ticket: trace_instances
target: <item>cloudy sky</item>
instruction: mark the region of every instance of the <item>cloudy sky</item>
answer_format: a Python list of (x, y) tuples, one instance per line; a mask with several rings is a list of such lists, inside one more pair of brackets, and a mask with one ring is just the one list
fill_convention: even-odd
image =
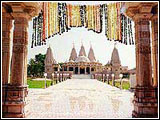
[[(80, 47), (82, 42), (85, 48), (86, 52), (87, 56), (88, 54), (91, 42), (95, 55), (96, 59), (104, 65), (111, 59), (111, 55), (114, 47), (114, 42), (112, 41), (108, 41), (104, 33), (104, 27), (102, 33), (98, 34), (92, 31), (88, 31), (87, 29), (83, 27), (79, 28), (73, 28), (68, 32), (66, 32), (61, 35), (57, 35), (47, 40), (47, 45), (31, 48), (32, 32), (32, 22), (29, 22), (29, 37), (28, 56), (28, 60), (29, 62), (30, 58), (34, 58), (36, 54), (40, 54), (38, 53), (45, 54), (50, 44), (51, 49), (52, 47), (53, 56), (57, 62), (64, 62), (68, 60), (70, 56), (71, 50), (73, 46), (73, 42), (74, 42), (77, 54), (79, 54)], [(117, 47), (119, 54), (120, 59), (123, 66), (128, 66), (129, 68), (130, 69), (135, 67), (135, 46), (133, 45), (125, 45), (121, 43), (117, 43), (116, 47)], [(105, 3), (103, 2), (89, 2), (85, 1), (88, 2), (85, 4), (92, 4)], [(68, 3), (77, 4), (84, 4), (84, 2), (70, 2)]]

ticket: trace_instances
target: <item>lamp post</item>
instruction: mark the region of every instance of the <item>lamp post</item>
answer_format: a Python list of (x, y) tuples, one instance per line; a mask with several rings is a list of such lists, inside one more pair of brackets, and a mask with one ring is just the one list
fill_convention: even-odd
[(62, 72), (62, 81), (64, 81), (64, 77), (63, 76), (64, 74)]
[(45, 89), (46, 87), (46, 79), (47, 73), (44, 73), (45, 79)]
[(55, 80), (57, 85), (58, 82), (57, 73), (56, 71), (54, 75), (56, 76)]
[(115, 86), (114, 76), (116, 75), (112, 74), (112, 86)]
[(53, 72), (52, 74), (52, 78), (53, 80), (52, 80), (54, 84), (54, 74)]
[(105, 74), (103, 74), (103, 82), (105, 82)]
[(107, 81), (109, 85), (109, 74), (107, 74)]
[(57, 82), (59, 83), (60, 82), (59, 77), (59, 73), (57, 73)]
[(120, 82), (121, 88), (122, 90), (122, 83), (123, 81), (122, 80), (123, 74), (120, 74), (119, 76), (120, 78)]
[(62, 77), (62, 74), (60, 72), (59, 77), (59, 81), (62, 82), (62, 78), (61, 80)]
[(96, 74), (94, 74), (94, 79), (96, 79)]
[(60, 77), (61, 83), (63, 80), (62, 74), (63, 76), (63, 74), (61, 72)]
[(66, 79), (66, 74), (64, 72), (63, 76), (65, 82)]
[(63, 79), (65, 82), (65, 73), (63, 73)]
[(69, 80), (69, 73), (67, 73), (67, 77)]

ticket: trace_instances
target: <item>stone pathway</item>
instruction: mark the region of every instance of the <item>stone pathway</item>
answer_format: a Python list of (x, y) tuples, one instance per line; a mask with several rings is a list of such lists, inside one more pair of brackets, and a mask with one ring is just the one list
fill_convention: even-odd
[(26, 117), (29, 118), (130, 118), (133, 116), (131, 116), (133, 108), (132, 101), (133, 97), (133, 93), (130, 92), (125, 90), (121, 90), (117, 88), (103, 83), (94, 79), (70, 79), (68, 80), (63, 82), (45, 89), (29, 89), (29, 93), (27, 99), (27, 104), (25, 108), (27, 114)]

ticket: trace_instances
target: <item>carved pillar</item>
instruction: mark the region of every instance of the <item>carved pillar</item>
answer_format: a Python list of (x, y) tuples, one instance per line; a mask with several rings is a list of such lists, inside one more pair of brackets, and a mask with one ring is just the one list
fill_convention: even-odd
[(152, 30), (152, 50), (153, 64), (153, 76), (154, 74), (153, 79), (153, 85), (156, 89), (158, 86), (158, 15), (154, 15), (152, 18), (151, 22)]
[(90, 69), (90, 75), (92, 73), (91, 70), (91, 65), (89, 69)]
[(28, 26), (28, 17), (29, 17), (27, 13), (19, 12), (21, 13), (12, 13), (12, 15), (14, 18), (14, 29), (13, 42), (12, 61), (12, 69), (11, 84), (7, 87), (7, 91), (6, 99), (4, 104), (5, 108), (3, 111), (3, 117), (13, 117), (17, 118), (21, 117), (25, 117), (24, 108), (25, 104), (25, 98), (27, 95), (27, 83), (26, 85), (27, 77), (27, 56), (28, 34), (28, 30), (27, 32)]
[(2, 91), (2, 108), (3, 114), (6, 110), (6, 108), (4, 104), (5, 104), (7, 92), (6, 92), (7, 90), (9, 78), (10, 57), (10, 42), (11, 44), (10, 32), (12, 25), (12, 19), (13, 19), (11, 15), (9, 14), (11, 13), (6, 13), (5, 9), (3, 7), (2, 18), (2, 86), (3, 84)]
[(2, 15), (2, 84), (4, 85), (8, 84), (9, 73), (10, 57), (10, 46), (11, 40), (10, 35), (10, 31), (12, 27), (12, 19), (13, 19), (11, 15), (10, 14), (10, 13), (3, 12)]
[(26, 78), (26, 73), (27, 73), (26, 69), (27, 63), (26, 65), (27, 55), (27, 51), (28, 47), (27, 49), (28, 43), (28, 30), (27, 32), (28, 26), (28, 14), (22, 13), (15, 13), (11, 14), (13, 15), (15, 20), (14, 25), (15, 26), (14, 30), (13, 43), (13, 48), (12, 63), (13, 61), (12, 68), (12, 74), (11, 79), (12, 77), (11, 84), (13, 85), (20, 86), (25, 84)]
[(75, 67), (73, 67), (73, 74), (75, 74)]
[(135, 30), (136, 48), (136, 74), (137, 84), (135, 89), (134, 100), (133, 99), (134, 106), (134, 110), (132, 114), (133, 117), (157, 117), (157, 101), (155, 93), (155, 89), (152, 86), (152, 81), (151, 83), (152, 77), (151, 56), (150, 37), (149, 21), (152, 16), (152, 14), (148, 14), (150, 13), (146, 14), (137, 14), (134, 16), (135, 26)]

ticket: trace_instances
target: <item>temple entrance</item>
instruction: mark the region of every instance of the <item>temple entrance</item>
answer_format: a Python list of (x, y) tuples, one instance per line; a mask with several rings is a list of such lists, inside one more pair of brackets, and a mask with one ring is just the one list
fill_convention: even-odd
[(69, 71), (73, 71), (73, 67), (69, 67)]
[(78, 74), (78, 67), (75, 67), (75, 74)]
[(94, 68), (91, 68), (92, 73), (94, 70)]
[(80, 68), (80, 74), (85, 74), (85, 68)]
[(67, 71), (67, 67), (64, 67), (64, 71)]
[(89, 74), (90, 74), (90, 68), (88, 66), (86, 69), (86, 73)]

